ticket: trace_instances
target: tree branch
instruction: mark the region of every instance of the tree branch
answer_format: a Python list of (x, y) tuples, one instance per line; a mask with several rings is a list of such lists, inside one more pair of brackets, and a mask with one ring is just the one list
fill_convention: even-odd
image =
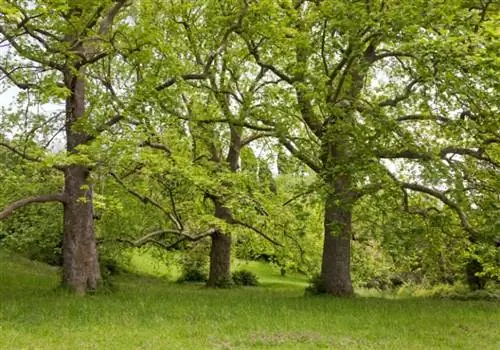
[(138, 192), (128, 187), (115, 173), (111, 172), (110, 174), (120, 186), (122, 186), (127, 192), (135, 197), (145, 204), (150, 204), (158, 209), (166, 215), (175, 226), (177, 228), (178, 232), (182, 232), (183, 225), (178, 221), (176, 217), (157, 202), (146, 196), (142, 195)]
[(276, 245), (283, 247), (283, 243), (282, 245), (280, 242), (278, 242), (260, 230), (255, 227), (251, 225), (241, 221), (233, 218), (233, 224), (242, 226), (251, 230), (258, 234), (273, 244)]
[(37, 86), (36, 84), (30, 83), (22, 83), (16, 80), (12, 75), (12, 73), (16, 71), (18, 69), (14, 69), (9, 72), (4, 67), (0, 66), (0, 70), (4, 75), (6, 77), (15, 85), (20, 89), (24, 90), (28, 90), (29, 89)]
[(388, 99), (379, 103), (380, 108), (381, 107), (385, 107), (389, 106), (393, 107), (397, 106), (398, 103), (408, 99), (413, 91), (413, 87), (418, 83), (420, 82), (420, 79), (413, 79), (405, 88), (403, 93), (391, 99)]
[(408, 114), (410, 115), (406, 115), (396, 118), (396, 121), (400, 122), (413, 121), (422, 121), (426, 120), (443, 122), (444, 123), (448, 123), (452, 121), (451, 119), (441, 116), (428, 115), (416, 114)]
[(104, 35), (108, 33), (114, 21), (114, 20), (119, 13), (127, 4), (127, 0), (117, 0), (114, 6), (110, 8), (110, 9), (106, 15), (101, 23), (99, 30), (99, 35)]
[(241, 147), (245, 146), (254, 141), (261, 138), (266, 137), (274, 136), (276, 134), (273, 132), (257, 132), (259, 133), (254, 133), (245, 138), (241, 140)]
[(49, 195), (44, 195), (29, 197), (16, 201), (8, 205), (4, 210), (0, 212), (0, 220), (4, 219), (11, 215), (15, 210), (25, 206), (29, 204), (36, 203), (57, 202), (66, 203), (66, 197), (62, 194), (47, 194)]
[(308, 157), (298, 150), (289, 140), (282, 138), (280, 138), (280, 142), (290, 153), (310, 167), (311, 169), (317, 173), (320, 173), (322, 167), (318, 164), (312, 159)]
[(477, 236), (477, 232), (473, 229), (468, 220), (467, 216), (460, 206), (456, 203), (450, 199), (442, 192), (427, 187), (419, 184), (413, 183), (399, 182), (400, 187), (404, 189), (408, 189), (414, 191), (424, 193), (438, 199), (439, 200), (453, 210), (459, 217), (462, 228), (472, 237)]

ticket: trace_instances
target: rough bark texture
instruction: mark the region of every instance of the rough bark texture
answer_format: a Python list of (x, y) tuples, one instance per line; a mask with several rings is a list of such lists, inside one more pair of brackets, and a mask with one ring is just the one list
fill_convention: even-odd
[(69, 288), (78, 294), (84, 294), (89, 291), (93, 291), (97, 289), (101, 277), (100, 273), (93, 222), (92, 194), (90, 189), (85, 190), (85, 186), (88, 186), (88, 170), (80, 166), (70, 166), (65, 172), (65, 194), (67, 197), (67, 201), (64, 205), (64, 223), (63, 252), (63, 285)]
[[(66, 199), (64, 207), (63, 268), (63, 286), (67, 287), (78, 294), (84, 294), (89, 291), (94, 291), (98, 286), (101, 277), (100, 273), (93, 222), (92, 194), (89, 180), (89, 169), (80, 165), (70, 165), (64, 170), (65, 180), (64, 194)], [(86, 143), (89, 138), (86, 133), (73, 130), (75, 123), (85, 115), (85, 81), (83, 67), (75, 76), (70, 68), (65, 74), (65, 83), (71, 94), (66, 101), (66, 126), (67, 148), (68, 153), (77, 153), (76, 147)]]
[(349, 145), (349, 139), (343, 135), (338, 135), (336, 130), (330, 142), (325, 142), (323, 146), (324, 180), (330, 187), (325, 201), (324, 218), (324, 240), (321, 276), (321, 290), (328, 294), (338, 296), (353, 296), (353, 290), (350, 271), (350, 244), (352, 233), (352, 211), (356, 198), (354, 193), (351, 189), (352, 183), (352, 176), (349, 170), (353, 156), (352, 149)]
[(326, 201), (324, 217), (324, 229), (325, 233), (323, 251), (321, 277), (322, 287), (325, 293), (338, 296), (349, 296), (353, 294), (353, 290), (350, 271), (350, 246), (352, 226), (352, 213), (349, 208), (338, 204), (335, 196), (329, 195)]
[[(231, 251), (232, 241), (230, 233), (218, 232), (211, 236), (212, 240), (211, 243), (209, 277), (207, 283), (207, 287), (223, 287), (227, 285), (231, 278)], [(238, 171), (241, 148), (241, 130), (231, 126), (231, 142), (226, 161), (232, 172)], [(234, 220), (230, 209), (223, 205), (218, 198), (214, 198), (215, 211), (214, 216), (225, 221), (229, 224), (232, 224)], [(218, 161), (215, 153), (212, 160)]]
[[(209, 273), (209, 277), (207, 283), (207, 287), (221, 287), (227, 284), (231, 277), (230, 267), (231, 257), (231, 248), (232, 240), (230, 235), (222, 232), (217, 232), (211, 236), (210, 264)], [(215, 216), (220, 219), (230, 222), (232, 219), (231, 211), (218, 203), (215, 204)]]
[(230, 281), (231, 276), (230, 269), (231, 247), (231, 236), (217, 231), (212, 237), (210, 256), (210, 263), (209, 278), (207, 282), (207, 287), (225, 287)]

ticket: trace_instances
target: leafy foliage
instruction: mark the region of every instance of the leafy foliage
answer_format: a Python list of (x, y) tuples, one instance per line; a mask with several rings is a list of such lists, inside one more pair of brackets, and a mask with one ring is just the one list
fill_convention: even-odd
[(259, 283), (257, 276), (252, 271), (246, 270), (239, 270), (232, 273), (232, 279), (234, 283), (234, 284), (244, 286), (257, 286)]

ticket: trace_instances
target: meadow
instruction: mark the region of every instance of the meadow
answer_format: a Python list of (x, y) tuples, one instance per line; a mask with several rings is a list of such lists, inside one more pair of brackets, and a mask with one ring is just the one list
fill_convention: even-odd
[(277, 270), (268, 265), (255, 263), (243, 265), (259, 274), (260, 287), (244, 287), (225, 290), (211, 290), (196, 284), (177, 284), (163, 278), (125, 274), (115, 277), (111, 290), (86, 297), (78, 297), (56, 288), (59, 282), (58, 269), (0, 251), (0, 349), (269, 349), (500, 349), (500, 303), (492, 301), (464, 301), (424, 298), (359, 297), (344, 299), (304, 295), (305, 279), (297, 274), (282, 278)]

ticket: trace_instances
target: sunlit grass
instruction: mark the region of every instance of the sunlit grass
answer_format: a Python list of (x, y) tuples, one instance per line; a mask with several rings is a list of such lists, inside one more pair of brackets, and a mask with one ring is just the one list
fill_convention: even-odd
[[(293, 277), (290, 284), (271, 267), (255, 263), (248, 264), (248, 268), (264, 274), (262, 287), (221, 290), (210, 290), (198, 285), (182, 285), (155, 278), (124, 275), (116, 279), (117, 291), (81, 298), (55, 290), (59, 279), (55, 269), (0, 253), (0, 349), (252, 349), (256, 348), (309, 349), (498, 349), (500, 344), (500, 307), (499, 303), (480, 301), (458, 301), (427, 299), (411, 299), (391, 300), (376, 298), (360, 298), (340, 299), (324, 297), (304, 297), (302, 288)], [(268, 273), (274, 279), (267, 283)]]

